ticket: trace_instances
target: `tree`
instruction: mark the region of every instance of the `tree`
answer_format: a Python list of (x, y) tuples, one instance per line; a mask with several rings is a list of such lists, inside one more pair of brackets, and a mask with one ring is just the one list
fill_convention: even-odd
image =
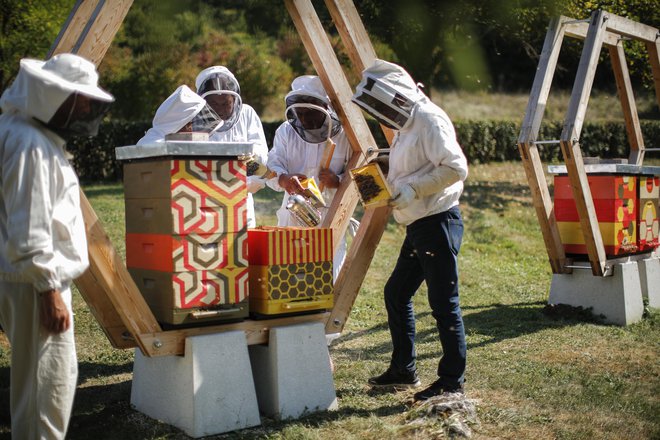
[(43, 59), (54, 41), (74, 4), (75, 0), (0, 0), (0, 92), (8, 87), (17, 73), (20, 59), (28, 57), (33, 58)]

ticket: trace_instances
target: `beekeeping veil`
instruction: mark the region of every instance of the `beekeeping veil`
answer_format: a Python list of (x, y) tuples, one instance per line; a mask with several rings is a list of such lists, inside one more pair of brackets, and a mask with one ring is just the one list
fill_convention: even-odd
[(341, 129), (341, 125), (336, 114), (330, 104), (330, 100), (318, 76), (307, 75), (298, 77), (292, 82), (291, 91), (285, 96), (285, 117), (298, 135), (305, 141), (311, 143), (321, 143), (336, 135)]

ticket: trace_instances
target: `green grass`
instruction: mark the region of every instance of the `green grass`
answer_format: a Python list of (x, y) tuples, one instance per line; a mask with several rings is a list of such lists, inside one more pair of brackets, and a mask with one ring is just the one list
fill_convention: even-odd
[[(462, 202), (466, 229), (461, 255), (461, 300), (466, 326), (468, 347), (467, 394), (477, 400), (478, 424), (471, 425), (476, 439), (660, 439), (660, 362), (660, 313), (651, 310), (640, 323), (625, 327), (605, 325), (579, 314), (552, 319), (542, 312), (547, 300), (551, 273), (522, 166), (518, 163), (473, 165)], [(406, 425), (414, 411), (408, 406), (409, 394), (374, 393), (365, 385), (368, 377), (385, 369), (389, 358), (390, 344), (382, 298), (382, 287), (393, 265), (403, 236), (403, 228), (390, 221), (343, 333), (330, 349), (336, 367), (335, 383), (340, 409), (286, 422), (265, 419), (260, 427), (214, 437), (232, 439), (252, 438), (285, 439), (373, 439), (428, 438), (428, 433), (440, 430), (430, 422), (417, 430)], [(181, 439), (188, 438), (177, 429), (151, 419), (129, 408), (133, 351), (112, 349), (77, 292), (75, 296), (76, 334), (81, 376), (68, 439)], [(122, 190), (119, 184), (87, 187), (86, 192), (117, 248), (123, 253), (123, 211)], [(440, 348), (423, 287), (414, 300), (418, 319), (418, 354), (420, 375), (424, 383), (433, 381)], [(9, 349), (5, 341), (0, 342), (0, 387), (2, 391), (0, 435), (8, 433)], [(272, 224), (282, 196), (267, 189), (257, 194), (258, 217), (261, 224)]]

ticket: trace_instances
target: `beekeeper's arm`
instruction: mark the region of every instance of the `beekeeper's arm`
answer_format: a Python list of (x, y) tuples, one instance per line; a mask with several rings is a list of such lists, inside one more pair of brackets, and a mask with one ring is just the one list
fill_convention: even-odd
[(30, 281), (40, 298), (39, 312), (42, 325), (51, 333), (59, 333), (68, 329), (70, 325), (70, 318), (67, 308), (60, 295), (62, 285), (57, 273), (53, 247), (52, 226), (53, 206), (52, 193), (56, 183), (53, 174), (58, 171), (56, 163), (50, 155), (50, 150), (39, 144), (39, 140), (31, 139), (26, 136), (20, 142), (29, 142), (17, 148), (7, 148), (14, 153), (3, 159), (3, 170), (2, 189), (7, 211), (7, 233), (6, 254), (10, 263), (17, 269), (22, 277)]
[(440, 117), (431, 120), (431, 128), (419, 134), (420, 144), (429, 160), (435, 165), (434, 169), (410, 182), (418, 198), (438, 193), (457, 182), (466, 180), (468, 172), (467, 161), (460, 146), (457, 142), (455, 132), (450, 122)]
[[(247, 127), (247, 132), (248, 142), (253, 143), (254, 147), (253, 151), (255, 155), (256, 160), (263, 164), (266, 164), (268, 157), (268, 148), (262, 124), (256, 112), (250, 107), (244, 107), (247, 114), (247, 118), (248, 122)], [(254, 193), (261, 189), (265, 186), (265, 180), (255, 176), (248, 176), (247, 179), (248, 192)]]

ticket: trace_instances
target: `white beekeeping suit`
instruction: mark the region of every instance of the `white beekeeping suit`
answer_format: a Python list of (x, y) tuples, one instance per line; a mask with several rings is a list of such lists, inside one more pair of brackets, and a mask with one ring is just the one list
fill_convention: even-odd
[(379, 122), (397, 131), (390, 149), (388, 181), (393, 189), (393, 195), (389, 202), (397, 222), (406, 226), (405, 235), (396, 264), (383, 289), (392, 345), (392, 354), (389, 365), (383, 373), (368, 380), (369, 385), (378, 388), (414, 388), (422, 385), (417, 373), (415, 341), (415, 319), (413, 297), (424, 280), (427, 287), (428, 302), (438, 330), (442, 353), (437, 369), (437, 380), (413, 395), (414, 401), (423, 401), (446, 394), (463, 393), (467, 354), (464, 326), (459, 300), (458, 256), (463, 236), (464, 226), (459, 206), (459, 200), (468, 171), (467, 161), (457, 140), (454, 127), (448, 115), (424, 95), (412, 78), (401, 66), (381, 60), (375, 60), (372, 66), (365, 69), (352, 101), (376, 118)]
[[(225, 142), (247, 142), (253, 144), (256, 160), (262, 163), (267, 163), (268, 149), (262, 124), (255, 110), (247, 104), (242, 103), (239, 83), (233, 74), (224, 66), (212, 66), (200, 72), (196, 79), (197, 93), (204, 98), (225, 123), (210, 136), (210, 141)], [(255, 176), (248, 176), (247, 181), (248, 196), (247, 201), (247, 207), (248, 227), (256, 227), (256, 222), (253, 198), (252, 194), (264, 187), (264, 180)]]
[[(299, 226), (286, 208), (289, 195), (279, 181), (283, 176), (314, 177), (317, 183), (321, 183), (320, 173), (324, 151), (329, 137), (336, 143), (330, 164), (329, 170), (336, 178), (337, 185), (344, 177), (347, 163), (352, 151), (343, 129), (330, 105), (330, 101), (318, 77), (309, 75), (296, 78), (292, 83), (292, 91), (285, 97), (287, 120), (280, 125), (276, 131), (272, 148), (268, 157), (268, 168), (277, 173), (277, 178), (270, 179), (267, 184), (276, 191), (285, 191), (282, 204), (277, 212), (278, 226)], [(346, 243), (344, 237), (335, 251), (333, 269), (335, 279), (341, 268), (346, 254)], [(337, 188), (326, 185), (322, 194), (327, 205), (330, 206)], [(308, 122), (309, 118), (316, 117), (316, 121)], [(322, 216), (326, 215), (327, 209), (322, 209)]]
[(188, 131), (212, 133), (222, 126), (222, 121), (219, 117), (210, 107), (203, 98), (183, 84), (177, 88), (158, 108), (152, 122), (152, 126), (136, 144), (143, 145), (164, 142), (166, 135), (179, 132), (188, 127)]
[(0, 255), (0, 322), (12, 345), (11, 376), (11, 403), (12, 437), (16, 439), (64, 439), (68, 425), (77, 381), (77, 364), (73, 328), (70, 283), (88, 268), (87, 244), (79, 197), (79, 183), (64, 148), (66, 140), (71, 135), (95, 135), (102, 117), (113, 98), (97, 86), (98, 76), (92, 63), (73, 54), (60, 54), (45, 62), (36, 60), (21, 59), (18, 77), (0, 98), (3, 113), (0, 117)]

